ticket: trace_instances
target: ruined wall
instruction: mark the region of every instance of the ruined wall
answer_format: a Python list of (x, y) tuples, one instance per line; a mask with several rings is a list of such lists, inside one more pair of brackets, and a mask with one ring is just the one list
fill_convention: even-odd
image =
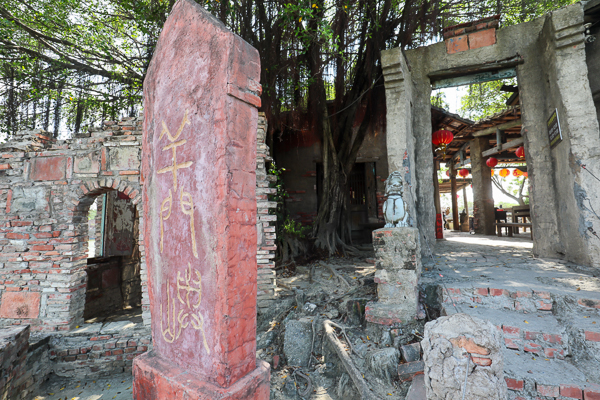
[(28, 373), (26, 369), (26, 360), (28, 347), (29, 331), (28, 327), (15, 327), (11, 328), (0, 329), (0, 398), (5, 399), (21, 399), (26, 398), (29, 392), (28, 388), (32, 385), (33, 379), (30, 372)]
[(257, 264), (258, 268), (257, 281), (257, 307), (259, 312), (270, 307), (277, 298), (275, 279), (276, 275), (274, 261), (276, 248), (276, 215), (270, 214), (270, 210), (277, 208), (277, 203), (269, 200), (269, 195), (276, 194), (276, 188), (271, 188), (270, 184), (276, 180), (275, 176), (268, 174), (266, 163), (273, 161), (269, 154), (269, 148), (265, 143), (267, 128), (267, 121), (264, 113), (259, 113), (257, 133), (256, 184), (257, 210)]
[[(140, 165), (140, 122), (132, 117), (119, 122), (106, 122), (102, 128), (66, 141), (54, 141), (49, 133), (39, 130), (21, 133), (0, 148), (0, 157), (4, 163), (0, 165), (0, 300), (0, 325), (30, 324), (32, 330), (65, 331), (82, 324), (85, 301), (88, 235), (87, 224), (88, 210), (97, 195), (111, 191), (117, 191), (128, 197), (136, 205), (141, 202)], [(145, 268), (143, 247), (140, 252), (142, 273)], [(149, 300), (145, 295), (145, 308)]]
[[(382, 54), (387, 92), (395, 90), (402, 94), (393, 99), (388, 94), (388, 125), (396, 126), (397, 132), (388, 131), (388, 152), (391, 165), (403, 165), (405, 149), (410, 149), (411, 139), (415, 140), (414, 167), (416, 171), (416, 194), (419, 202), (417, 207), (418, 217), (424, 227), (426, 237), (433, 235), (435, 211), (433, 205), (431, 134), (429, 97), (431, 80), (474, 74), (494, 66), (498, 69), (514, 67), (518, 78), (522, 115), (522, 128), (530, 181), (530, 197), (534, 242), (534, 254), (544, 257), (563, 258), (583, 264), (600, 266), (600, 240), (594, 235), (600, 228), (600, 220), (593, 215), (592, 209), (600, 208), (598, 182), (580, 166), (585, 164), (590, 171), (600, 171), (598, 152), (598, 123), (587, 76), (583, 27), (583, 6), (578, 3), (546, 15), (531, 22), (500, 29), (480, 47), (458, 46), (461, 38), (466, 44), (468, 35), (454, 39), (456, 47), (443, 42), (405, 52), (406, 68), (399, 48), (390, 50)], [(554, 149), (550, 149), (546, 122), (556, 107), (565, 139)], [(397, 100), (395, 113), (389, 105)]]
[(60, 336), (56, 336), (51, 339), (47, 349), (50, 362), (48, 364), (54, 374), (64, 377), (77, 377), (81, 378), (107, 375), (127, 371), (131, 371), (133, 358), (152, 349), (151, 333), (146, 326), (127, 321), (121, 321), (106, 324), (98, 323), (90, 324)]

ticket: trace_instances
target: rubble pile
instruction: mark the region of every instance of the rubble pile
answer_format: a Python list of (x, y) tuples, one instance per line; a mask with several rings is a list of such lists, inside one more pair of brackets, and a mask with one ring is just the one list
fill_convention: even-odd
[(294, 271), (279, 271), (276, 284), (283, 290), (279, 293), (280, 301), (266, 313), (258, 315), (257, 356), (271, 364), (271, 399), (347, 399), (404, 398), (411, 385), (412, 378), (424, 373), (419, 342), (422, 338), (424, 321), (418, 321), (401, 327), (386, 327), (365, 321), (365, 307), (368, 302), (377, 300), (374, 260), (372, 250), (361, 257), (347, 258), (333, 258), (296, 267)]

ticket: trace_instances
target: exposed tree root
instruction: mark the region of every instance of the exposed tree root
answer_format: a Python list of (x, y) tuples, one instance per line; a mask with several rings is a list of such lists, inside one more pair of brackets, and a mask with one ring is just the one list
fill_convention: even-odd
[[(343, 328), (329, 320), (325, 320), (323, 323), (327, 340), (331, 345), (341, 361), (347, 373), (353, 382), (361, 399), (377, 399), (378, 397), (371, 390), (359, 371), (355, 366), (347, 352), (340, 341), (339, 341), (335, 332), (334, 327), (338, 327), (343, 330)], [(350, 342), (348, 341), (351, 349), (352, 349)]]
[(350, 283), (340, 274), (337, 271), (332, 265), (322, 262), (319, 263), (319, 264), (329, 269), (332, 273), (337, 279), (339, 281), (346, 286), (346, 288), (350, 289), (351, 287)]

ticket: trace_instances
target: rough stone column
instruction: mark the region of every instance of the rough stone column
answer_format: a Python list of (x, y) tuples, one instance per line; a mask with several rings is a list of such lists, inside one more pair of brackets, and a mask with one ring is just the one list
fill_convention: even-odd
[(457, 399), (463, 398), (463, 391), (465, 387), (465, 377), (467, 390), (464, 394), (464, 399), (473, 400), (477, 399), (502, 400), (507, 398), (507, 388), (504, 378), (504, 366), (502, 358), (502, 351), (504, 344), (502, 333), (490, 321), (478, 319), (465, 314), (456, 314), (449, 317), (442, 317), (425, 325), (424, 339), (421, 343), (423, 351), (426, 395), (428, 400)]
[(398, 171), (402, 172), (404, 185), (404, 200), (407, 205), (410, 226), (417, 226), (416, 197), (415, 147), (413, 133), (413, 115), (412, 108), (413, 88), (410, 72), (404, 56), (399, 48), (382, 52), (382, 64), (385, 81), (387, 117), (387, 130), (386, 135), (389, 172)]
[(193, 0), (178, 0), (164, 26), (144, 83), (144, 133), (143, 137), (144, 223), (154, 351), (134, 359), (134, 399), (183, 399), (194, 398), (269, 399), (269, 365), (256, 359), (257, 234), (256, 229), (256, 139), (260, 86), (259, 52), (227, 29)]
[(376, 266), (375, 281), (378, 285), (378, 301), (368, 303), (365, 312), (365, 319), (370, 322), (388, 326), (404, 324), (414, 321), (417, 317), (418, 297), (418, 283), (422, 269), (420, 254), (419, 230), (411, 227), (377, 229), (373, 233), (373, 242), (376, 258)]
[(471, 172), (473, 179), (473, 192), (474, 200), (473, 204), (474, 226), (475, 232), (479, 234), (493, 235), (495, 231), (494, 202), (492, 189), (491, 168), (486, 165), (486, 160), (482, 156), (482, 152), (490, 148), (488, 138), (476, 138), (471, 141)]

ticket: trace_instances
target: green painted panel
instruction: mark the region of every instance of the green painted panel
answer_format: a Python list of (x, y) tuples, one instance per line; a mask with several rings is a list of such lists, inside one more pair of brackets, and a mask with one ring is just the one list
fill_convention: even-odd
[(433, 82), (432, 83), (432, 89), (437, 89), (453, 87), (492, 81), (509, 78), (516, 77), (516, 69), (514, 67), (499, 70), (497, 71), (490, 71), (457, 77), (443, 79)]

